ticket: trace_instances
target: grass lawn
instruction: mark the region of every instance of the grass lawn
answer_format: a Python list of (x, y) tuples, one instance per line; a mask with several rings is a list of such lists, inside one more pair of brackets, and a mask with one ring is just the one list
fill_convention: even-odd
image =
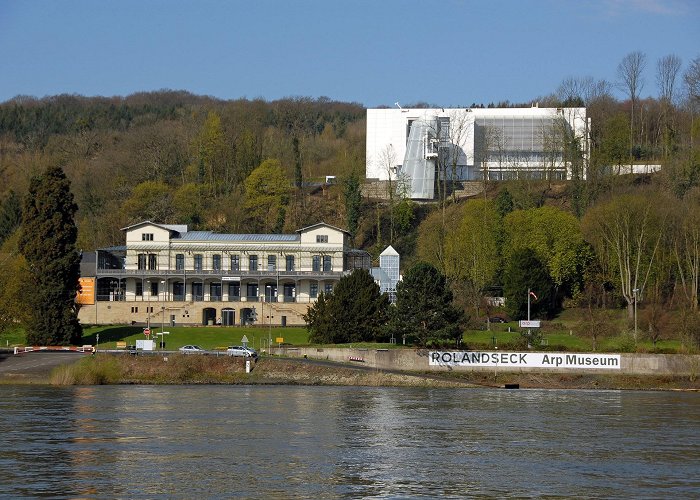
[[(266, 346), (270, 336), (274, 345), (277, 338), (284, 338), (283, 342), (295, 345), (308, 343), (308, 331), (302, 327), (271, 328), (231, 327), (213, 326), (211, 327), (166, 327), (165, 331), (171, 332), (165, 336), (166, 350), (175, 350), (184, 345), (194, 344), (208, 350), (220, 348), (224, 349), (230, 345), (240, 345), (243, 335), (247, 336), (249, 346), (259, 349)], [(122, 326), (101, 326), (84, 329), (83, 340), (85, 344), (97, 345), (96, 333), (100, 335), (99, 344), (100, 349), (115, 349), (117, 341), (126, 341), (128, 345), (134, 345), (137, 339), (146, 339), (142, 327)], [(161, 328), (151, 328), (154, 333), (160, 332)], [(150, 336), (158, 340), (160, 336)]]
[(0, 347), (9, 347), (20, 346), (25, 345), (25, 341), (26, 337), (23, 329), (11, 329), (0, 333)]
[[(183, 345), (194, 344), (208, 350), (223, 349), (230, 345), (240, 345), (244, 334), (248, 339), (248, 345), (259, 350), (267, 347), (270, 337), (274, 346), (277, 338), (282, 338), (285, 344), (297, 346), (309, 345), (308, 332), (305, 327), (280, 327), (266, 328), (210, 326), (208, 327), (166, 327), (166, 331), (170, 332), (165, 338), (166, 350), (176, 350)], [(591, 339), (575, 336), (575, 325), (581, 320), (578, 311), (565, 311), (553, 321), (543, 322), (542, 327), (543, 338), (550, 350), (562, 349), (582, 352), (593, 351)], [(463, 340), (466, 346), (472, 349), (492, 349), (495, 345), (502, 349), (515, 349), (514, 345), (521, 340), (517, 321), (503, 324), (491, 324), (491, 330), (469, 330), (464, 333)], [(635, 347), (629, 333), (625, 333), (624, 321), (620, 319), (618, 327), (622, 334), (609, 338), (599, 339), (597, 351), (608, 352), (656, 352), (669, 353), (685, 351), (680, 340), (660, 340), (655, 347), (646, 339), (640, 338)], [(117, 341), (125, 341), (129, 345), (134, 345), (137, 339), (145, 339), (142, 326), (100, 326), (85, 328), (83, 334), (83, 344), (97, 345), (96, 333), (100, 334), (99, 349), (115, 349)], [(0, 333), (0, 347), (12, 347), (26, 344), (24, 330), (15, 329)], [(348, 347), (373, 349), (390, 348), (402, 348), (401, 344), (356, 343), (325, 347)], [(160, 333), (160, 326), (152, 328), (153, 333)], [(161, 338), (150, 336), (156, 340)]]

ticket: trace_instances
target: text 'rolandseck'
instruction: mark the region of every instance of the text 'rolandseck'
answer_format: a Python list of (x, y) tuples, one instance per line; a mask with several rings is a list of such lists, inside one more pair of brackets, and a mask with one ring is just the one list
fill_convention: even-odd
[(621, 362), (620, 355), (615, 354), (565, 353), (532, 353), (510, 352), (475, 352), (453, 351), (430, 351), (429, 356), (429, 366), (495, 367), (502, 366), (525, 368), (572, 368), (595, 369), (610, 369), (619, 370)]

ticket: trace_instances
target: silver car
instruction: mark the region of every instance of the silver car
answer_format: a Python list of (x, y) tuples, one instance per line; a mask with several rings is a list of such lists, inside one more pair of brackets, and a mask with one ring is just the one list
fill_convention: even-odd
[(185, 353), (199, 353), (204, 352), (204, 349), (203, 349), (196, 345), (186, 345), (179, 348), (179, 351)]
[(226, 351), (228, 355), (233, 356), (246, 357), (250, 357), (257, 358), (258, 354), (254, 349), (248, 347), (240, 346), (229, 346)]

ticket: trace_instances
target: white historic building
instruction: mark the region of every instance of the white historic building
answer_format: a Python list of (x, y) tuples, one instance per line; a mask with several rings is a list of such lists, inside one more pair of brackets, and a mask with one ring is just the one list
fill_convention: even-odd
[(404, 190), (408, 197), (416, 199), (431, 199), (435, 197), (435, 180), (444, 174), (448, 180), (500, 180), (520, 178), (568, 179), (572, 177), (574, 162), (571, 148), (565, 149), (565, 145), (572, 145), (584, 178), (589, 148), (589, 125), (585, 108), (501, 108), (367, 109), (366, 178), (396, 182), (397, 189)]
[(189, 231), (187, 226), (162, 224), (146, 221), (125, 228), (125, 246), (97, 250), (94, 255), (83, 259), (81, 270), (84, 291), (91, 290), (93, 294), (84, 293), (79, 297), (81, 322), (98, 324), (113, 323), (166, 324), (170, 325), (219, 324), (295, 325), (304, 324), (302, 316), (321, 292), (329, 292), (342, 276), (357, 268), (370, 270), (372, 260), (367, 252), (350, 248), (349, 232), (324, 223), (316, 224), (299, 230), (292, 234), (221, 234), (208, 231)]

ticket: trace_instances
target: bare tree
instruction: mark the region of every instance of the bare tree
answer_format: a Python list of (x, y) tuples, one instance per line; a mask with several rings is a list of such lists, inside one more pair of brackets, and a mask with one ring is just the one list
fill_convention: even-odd
[[(397, 173), (396, 154), (392, 144), (389, 144), (380, 151), (378, 161), (381, 167), (385, 172), (388, 180), (387, 184), (386, 195), (389, 201), (390, 233), (390, 244), (393, 243), (394, 233), (394, 217), (395, 185), (395, 181), (397, 177)], [(378, 210), (377, 215), (377, 226), (378, 236), (380, 233), (380, 227), (381, 223)]]
[(656, 79), (659, 90), (659, 95), (660, 99), (669, 103), (673, 101), (675, 90), (675, 84), (681, 69), (681, 59), (675, 55), (668, 55), (657, 60), (657, 70)]
[(700, 280), (700, 199), (697, 195), (690, 197), (684, 201), (681, 210), (673, 211), (677, 218), (672, 226), (675, 230), (673, 250), (683, 291), (691, 310), (698, 311), (698, 303)]
[(688, 95), (691, 101), (696, 102), (700, 102), (700, 56), (691, 61), (689, 66), (684, 75), (684, 79), (687, 89)]
[(457, 167), (461, 158), (465, 155), (462, 147), (466, 140), (473, 132), (474, 121), (470, 120), (467, 111), (455, 110), (450, 115), (449, 128), (445, 136), (449, 143), (449, 161), (451, 168), (451, 178), (453, 185), (452, 196), (453, 194), (453, 202), (456, 201), (455, 196), (454, 183), (457, 177)]
[(639, 296), (645, 289), (659, 251), (659, 247), (667, 229), (665, 214), (661, 213), (656, 203), (649, 198), (648, 194), (636, 194), (616, 197), (607, 202), (599, 204), (588, 210), (582, 222), (582, 228), (587, 239), (593, 246), (600, 259), (610, 259), (607, 265), (616, 270), (620, 293), (627, 303), (628, 318), (632, 319), (635, 304)]
[(630, 153), (634, 143), (634, 121), (636, 105), (640, 94), (644, 84), (644, 80), (642, 74), (646, 66), (646, 55), (638, 50), (625, 56), (619, 64), (617, 70), (618, 77), (621, 81), (620, 84), (626, 91), (630, 98), (632, 107), (631, 110), (630, 135)]

